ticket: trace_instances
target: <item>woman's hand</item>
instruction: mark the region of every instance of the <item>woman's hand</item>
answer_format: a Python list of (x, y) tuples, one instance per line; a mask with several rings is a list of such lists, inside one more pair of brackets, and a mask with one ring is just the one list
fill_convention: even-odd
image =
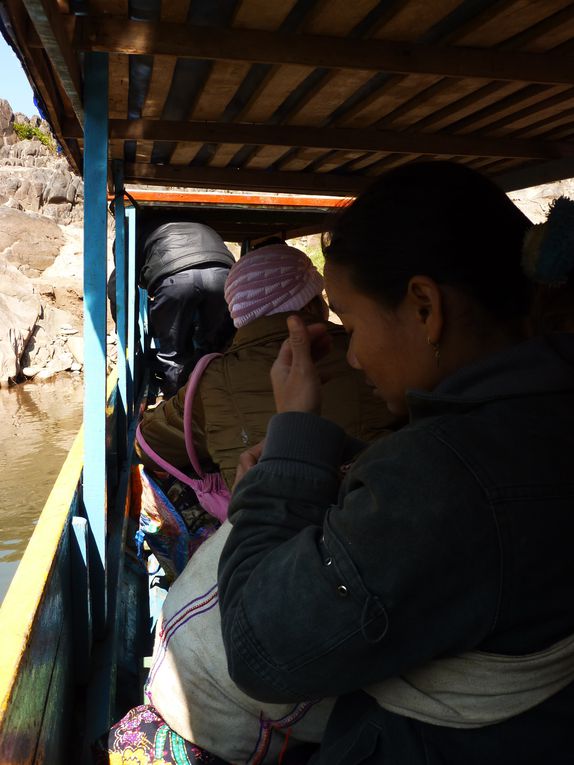
[(321, 381), (314, 362), (326, 354), (332, 345), (325, 324), (314, 324), (307, 327), (299, 316), (294, 315), (287, 318), (289, 337), (282, 345), (277, 358), (271, 369), (271, 380), (278, 413), (293, 411), (319, 413), (321, 406)]
[(236, 471), (235, 479), (233, 484), (232, 491), (233, 491), (238, 483), (250, 469), (256, 465), (260, 458), (265, 444), (265, 440), (263, 440), (241, 453)]

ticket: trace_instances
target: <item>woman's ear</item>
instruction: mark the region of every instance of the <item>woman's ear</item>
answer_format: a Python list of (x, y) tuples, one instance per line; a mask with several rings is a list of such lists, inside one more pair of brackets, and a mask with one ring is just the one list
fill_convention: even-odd
[(442, 335), (444, 320), (442, 292), (436, 282), (429, 277), (416, 275), (411, 278), (407, 290), (407, 297), (415, 316), (415, 320), (424, 332), (428, 343), (433, 344), (439, 343)]

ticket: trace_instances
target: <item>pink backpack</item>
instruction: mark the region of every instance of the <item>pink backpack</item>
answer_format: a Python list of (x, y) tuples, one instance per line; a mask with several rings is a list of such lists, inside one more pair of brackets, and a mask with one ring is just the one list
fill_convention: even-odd
[(192, 413), (193, 399), (203, 372), (212, 360), (221, 356), (221, 353), (211, 353), (200, 358), (193, 370), (188, 382), (184, 402), (184, 430), (185, 444), (189, 459), (197, 478), (192, 478), (187, 475), (158, 455), (147, 443), (144, 438), (139, 423), (136, 432), (136, 438), (143, 451), (160, 467), (183, 483), (190, 486), (194, 490), (200, 504), (207, 512), (222, 522), (227, 518), (228, 507), (231, 496), (220, 472), (208, 473), (204, 472), (199, 462), (193, 441), (192, 428)]

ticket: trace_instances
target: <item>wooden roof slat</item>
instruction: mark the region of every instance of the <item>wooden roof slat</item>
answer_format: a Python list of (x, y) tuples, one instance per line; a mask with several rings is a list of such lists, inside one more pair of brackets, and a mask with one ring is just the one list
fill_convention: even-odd
[(136, 144), (136, 148), (135, 153), (136, 162), (143, 162), (150, 163), (154, 146), (153, 141), (148, 141), (138, 140)]
[[(493, 82), (485, 84), (477, 88), (476, 81), (463, 80), (459, 82), (459, 97), (434, 110), (430, 104), (426, 114), (410, 121), (409, 128), (419, 130), (427, 130), (432, 127), (434, 131), (446, 128), (452, 123), (457, 122), (467, 117), (471, 117), (474, 113), (499, 101), (501, 97), (512, 94), (521, 89), (522, 85), (515, 83), (507, 83)], [(424, 95), (421, 106), (425, 105)], [(445, 83), (445, 93), (448, 87)], [(460, 96), (461, 90), (464, 94)]]
[[(420, 155), (414, 155), (408, 156), (396, 154), (390, 154), (371, 164), (364, 167), (363, 172), (363, 177), (370, 178), (371, 182), (373, 177), (377, 176), (384, 171), (391, 169), (421, 158)], [(423, 158), (428, 159), (428, 157)]]
[(538, 185), (555, 181), (574, 177), (574, 159), (563, 159), (551, 161), (544, 163), (527, 163), (509, 171), (495, 175), (495, 180), (507, 191), (511, 191), (531, 186)]
[(489, 134), (496, 135), (498, 134), (503, 135), (512, 132), (513, 136), (522, 127), (526, 127), (539, 119), (550, 115), (553, 117), (558, 113), (560, 114), (564, 112), (564, 108), (570, 104), (574, 107), (574, 88), (564, 90), (560, 88), (560, 91), (535, 102), (518, 110), (504, 116), (488, 125)]
[(161, 4), (161, 20), (167, 22), (182, 23), (186, 20), (188, 13), (190, 0), (164, 0)]
[(118, 54), (109, 54), (109, 77), (111, 85), (109, 92), (109, 117), (116, 119), (126, 119), (128, 115), (129, 68), (129, 61), (128, 57)]
[(159, 118), (161, 115), (166, 96), (169, 90), (173, 77), (174, 70), (177, 62), (173, 57), (159, 56), (154, 57), (152, 73), (142, 111), (142, 118)]
[(199, 60), (225, 60), (277, 64), (293, 64), (327, 68), (355, 69), (401, 73), (432, 74), (455, 77), (471, 77), (548, 84), (574, 84), (574, 62), (559, 56), (452, 47), (440, 47), (429, 45), (405, 45), (372, 39), (362, 40), (317, 36), (269, 33), (256, 30), (214, 28), (164, 23), (154, 24), (104, 16), (78, 18), (76, 44), (79, 50), (148, 55), (163, 54)]
[(270, 74), (260, 88), (257, 99), (254, 99), (242, 114), (242, 121), (258, 123), (268, 121), (283, 102), (312, 71), (308, 66), (291, 66), (272, 67)]
[(376, 32), (376, 37), (398, 42), (414, 42), (443, 22), (463, 5), (460, 0), (435, 0), (431, 2), (418, 2), (414, 4), (401, 3), (398, 9), (388, 21)]
[(177, 143), (171, 158), (171, 163), (176, 166), (185, 166), (190, 164), (193, 160), (198, 152), (202, 147), (202, 143), (198, 142), (187, 142), (183, 143)]
[(288, 149), (288, 147), (276, 146), (263, 146), (244, 166), (247, 169), (263, 169), (269, 167), (276, 170), (275, 163)]
[[(437, 127), (444, 127), (455, 121), (459, 121), (463, 118), (472, 119), (472, 114), (481, 111), (475, 107), (486, 97), (496, 105), (496, 100), (501, 100), (508, 92), (509, 84), (496, 81), (483, 86), (478, 90), (472, 91), (460, 101), (453, 104), (453, 108), (434, 109), (429, 115), (415, 122), (417, 129), (425, 128), (433, 125)], [(554, 30), (563, 28), (565, 22), (570, 21), (574, 16), (574, 5), (549, 16), (519, 33), (507, 38), (500, 47), (503, 50), (515, 50), (520, 47), (526, 46), (528, 50), (534, 47), (534, 43), (538, 43), (545, 35)], [(452, 88), (449, 80), (444, 80), (445, 90)], [(458, 118), (451, 119), (457, 113)], [(551, 41), (547, 46), (553, 47)], [(499, 95), (499, 99), (493, 98)], [(468, 111), (465, 115), (462, 111)], [(539, 92), (544, 92), (541, 88)]]
[(566, 6), (549, 15), (530, 26), (506, 39), (498, 47), (504, 50), (522, 50), (541, 53), (555, 49), (572, 38), (572, 22), (574, 18), (574, 5), (568, 0)]
[[(450, 78), (437, 81), (425, 94), (413, 97), (411, 103), (403, 102), (396, 114), (390, 115), (382, 121), (376, 121), (376, 125), (381, 127), (391, 123), (390, 118), (395, 122), (404, 115), (402, 123), (406, 128), (414, 123), (420, 128), (440, 122), (462, 108), (476, 111), (479, 90), (482, 94), (481, 98), (494, 96), (498, 93), (502, 96), (513, 84), (497, 82), (490, 83), (477, 90), (476, 84), (464, 79), (454, 83)], [(549, 31), (562, 27), (565, 21), (569, 20), (574, 12), (574, 8), (561, 10), (517, 35), (516, 34), (505, 40), (502, 46), (502, 50), (515, 50), (519, 47), (530, 44)], [(513, 4), (514, 0), (506, 0), (503, 2), (495, 3), (478, 17), (479, 23), (485, 23), (491, 17), (506, 9)], [(454, 89), (467, 89), (471, 87), (470, 92), (466, 95), (462, 94), (460, 101), (453, 97)], [(451, 40), (459, 41), (465, 29), (458, 27), (456, 33), (449, 36)], [(423, 123), (420, 122), (422, 116), (416, 116), (424, 109), (425, 101), (429, 101), (427, 113), (422, 115)], [(437, 109), (437, 104), (446, 99), (448, 104)], [(415, 110), (415, 120), (409, 119), (410, 110)], [(475, 18), (469, 26), (474, 27), (478, 22)], [(452, 101), (454, 108), (449, 108), (448, 101)], [(448, 119), (443, 125), (448, 124)]]
[(492, 176), (494, 175), (498, 175), (520, 167), (524, 167), (524, 163), (521, 163), (515, 160), (509, 160), (495, 159), (490, 163), (485, 165), (481, 168), (482, 172), (487, 173)]
[(47, 2), (43, 0), (22, 0), (44, 48), (47, 52), (55, 72), (60, 81), (63, 90), (66, 94), (79, 122), (83, 125), (82, 80), (78, 59), (70, 44), (70, 38), (73, 34), (75, 18), (70, 16), (65, 16)]
[[(307, 172), (346, 172), (351, 165), (364, 157), (364, 154), (357, 152), (344, 152), (334, 151), (322, 155), (314, 162), (309, 165), (305, 168)], [(376, 153), (374, 156), (377, 157)]]
[(112, 160), (117, 160), (124, 161), (124, 142), (119, 140), (110, 140), (109, 143), (109, 158)]
[(386, 153), (370, 153), (361, 155), (356, 159), (348, 162), (340, 166), (339, 170), (344, 173), (353, 172), (358, 172), (390, 155)]
[(550, 89), (536, 85), (531, 85), (520, 89), (514, 93), (481, 109), (466, 117), (449, 124), (449, 130), (463, 134), (475, 133), (479, 130), (485, 129), (492, 130), (496, 124), (500, 128), (503, 119), (527, 108), (536, 106), (548, 98), (563, 93), (567, 93), (571, 89), (563, 88), (556, 88)]
[(563, 111), (558, 114), (554, 114), (535, 121), (526, 127), (518, 131), (512, 133), (513, 137), (531, 137), (542, 136), (543, 140), (551, 139), (559, 130), (561, 134), (565, 130), (574, 130), (574, 107)]
[[(470, 16), (461, 24), (456, 23), (452, 29), (445, 34), (441, 27), (450, 19), (445, 19), (443, 25), (439, 24), (427, 35), (433, 42), (439, 35), (441, 42), (458, 42), (466, 30), (475, 28), (477, 24), (482, 24), (489, 21), (493, 16), (513, 5), (514, 0), (499, 0), (499, 2), (487, 3), (485, 8), (477, 7), (474, 15), (470, 7)], [(551, 16), (543, 22), (533, 26), (517, 35), (512, 35), (502, 46), (502, 50), (514, 50), (528, 43), (556, 27), (560, 28), (567, 19), (563, 11)], [(338, 124), (350, 124), (349, 119), (360, 113), (359, 122), (366, 111), (378, 99), (376, 89), (363, 98), (363, 103), (359, 102), (350, 109), (344, 110), (343, 120), (338, 120)], [(442, 86), (437, 83), (432, 93), (435, 100), (444, 88), (445, 94), (453, 89), (453, 83), (451, 79), (442, 79)], [(508, 83), (496, 82), (482, 87), (488, 88), (490, 93), (503, 92), (508, 87)], [(457, 10), (450, 17), (451, 22), (456, 21), (456, 17), (465, 11), (465, 6), (473, 3), (462, 3)], [(441, 112), (441, 117), (450, 114), (449, 110)], [(464, 81), (459, 81), (456, 87), (464, 87)], [(400, 78), (396, 78), (390, 85), (400, 82)], [(389, 90), (388, 84), (384, 82), (383, 87)], [(420, 98), (417, 109), (421, 107)], [(391, 86), (390, 93), (394, 92)]]
[[(303, 23), (309, 23), (310, 19), (331, 1), (329, 0), (298, 0), (289, 7), (286, 3), (274, 4), (263, 0), (263, 8), (259, 0), (254, 0), (258, 10), (257, 21), (254, 26), (258, 29), (276, 29), (280, 32), (297, 32)], [(222, 120), (226, 122), (239, 120), (251, 106), (269, 81), (275, 68), (269, 64), (252, 64), (243, 81), (227, 104), (221, 116)], [(248, 16), (241, 16), (241, 9), (252, 6), (253, 3), (245, 2), (240, 4), (233, 28), (237, 28), (240, 18), (242, 22), (248, 21)], [(274, 26), (270, 26), (269, 10), (281, 11), (282, 17), (274, 16), (275, 22)]]
[[(326, 131), (316, 128), (293, 126), (275, 126), (244, 124), (229, 125), (218, 123), (157, 121), (151, 120), (109, 120), (110, 137), (131, 140), (164, 141), (162, 140), (263, 145), (275, 145), (362, 151), (389, 151), (401, 153), (432, 154), (456, 154), (472, 156), (490, 156), (542, 158), (560, 156), (566, 147), (535, 141), (521, 141), (512, 139), (423, 133), (400, 133), (367, 129), (363, 130), (333, 129)], [(65, 134), (78, 138), (77, 129), (72, 122), (64, 126)]]
[(307, 171), (308, 166), (312, 164), (315, 159), (322, 156), (323, 152), (318, 149), (306, 148), (302, 148), (294, 154), (289, 157), (288, 160), (281, 164), (281, 171), (286, 171), (290, 172), (295, 171)]
[[(433, 17), (433, 23), (429, 28), (428, 19), (422, 27), (417, 25), (425, 16), (417, 17), (401, 30), (398, 40), (413, 40), (417, 43), (429, 44), (450, 42), (457, 39), (457, 35), (470, 24), (474, 24), (476, 19), (491, 14), (493, 6), (505, 5), (512, 0), (499, 0), (495, 2), (484, 0), (464, 0), (454, 6), (441, 6), (441, 15)], [(346, 102), (337, 107), (331, 116), (329, 124), (344, 125), (349, 124), (359, 114), (358, 122), (363, 122), (364, 114), (377, 103), (384, 103), (384, 93), (392, 93), (395, 86), (401, 83), (403, 78), (399, 75), (390, 75), (386, 72), (376, 74), (358, 93)], [(387, 39), (394, 39), (392, 25), (384, 25), (378, 36)], [(439, 9), (438, 3), (427, 3), (422, 10), (427, 12), (432, 8), (435, 14)], [(412, 13), (413, 8), (408, 9), (408, 4), (405, 4), (405, 11)]]
[(297, 0), (284, 0), (280, 3), (267, 1), (269, 0), (256, 0), (253, 2), (245, 2), (241, 3), (234, 19), (234, 28), (257, 28), (261, 30), (275, 30), (281, 23), (287, 14), (291, 11)]
[[(282, 124), (288, 122), (293, 122), (294, 117), (303, 110), (312, 101), (321, 104), (329, 98), (322, 92), (331, 84), (334, 79), (341, 79), (338, 72), (323, 67), (319, 67), (310, 72), (294, 89), (290, 91), (266, 121), (271, 124)], [(377, 29), (394, 11), (399, 4), (399, 0), (392, 0), (388, 3), (372, 5), (367, 14), (361, 13), (357, 22), (356, 7), (352, 9), (355, 15), (349, 15), (350, 7), (346, 5), (346, 23), (353, 26), (346, 31), (349, 38), (362, 38)], [(261, 146), (245, 146), (231, 159), (230, 165), (239, 167), (249, 164), (250, 160), (261, 150)], [(283, 32), (292, 30), (287, 21), (278, 31)], [(288, 160), (292, 155), (296, 154), (296, 149), (285, 154), (284, 161)], [(352, 82), (351, 92), (357, 88), (357, 78), (351, 78)], [(327, 6), (331, 15), (333, 12), (333, 5), (331, 1)], [(335, 98), (340, 99), (340, 86)], [(344, 80), (350, 79), (348, 71)], [(309, 123), (308, 116), (302, 121)]]
[[(324, 5), (320, 12), (316, 12), (306, 25), (305, 30), (306, 34), (340, 37), (348, 35), (351, 30), (371, 13), (378, 13), (387, 16), (389, 12), (394, 13), (393, 3), (381, 3), (376, 0), (354, 0), (353, 4), (345, 0), (330, 0), (328, 4)], [(384, 20), (377, 22), (382, 24)]]
[(215, 120), (220, 118), (250, 69), (251, 65), (247, 63), (229, 62), (216, 62), (212, 67), (207, 79), (203, 97), (198, 99), (190, 117), (195, 120)]
[(209, 167), (226, 167), (232, 158), (241, 147), (241, 144), (235, 143), (218, 143), (214, 145), (214, 149), (213, 154), (209, 161)]
[[(306, 92), (300, 94), (295, 103), (291, 97), (291, 103), (285, 105), (289, 108), (283, 110), (283, 119), (292, 121), (294, 116), (300, 111), (305, 108), (309, 101), (315, 100), (321, 103), (329, 103), (323, 90), (330, 88), (333, 81), (337, 76), (335, 71), (324, 69), (314, 70), (307, 83), (302, 83), (306, 88)], [(353, 38), (360, 38), (376, 36), (377, 31), (383, 27), (399, 13), (403, 4), (400, 0), (389, 0), (389, 2), (376, 4), (370, 12), (349, 31), (349, 36)], [(363, 98), (363, 91), (373, 89), (369, 80), (363, 82), (348, 98), (345, 103), (353, 101), (358, 94), (359, 98)], [(331, 112), (324, 117), (324, 124), (329, 124), (333, 122), (333, 116)], [(288, 161), (297, 151), (292, 150), (285, 155), (282, 161)], [(336, 94), (335, 103), (340, 100), (340, 93)], [(331, 5), (329, 5), (329, 15), (331, 15)], [(386, 76), (387, 79), (393, 79)]]
[[(483, 47), (495, 46), (507, 40), (511, 35), (518, 38), (520, 34), (541, 23), (554, 24), (549, 21), (549, 2), (533, 2), (529, 0), (515, 0), (496, 12), (494, 12), (489, 20), (477, 25), (467, 33), (458, 37), (458, 44), (472, 47), (476, 45)], [(571, 0), (552, 0), (551, 4), (555, 12), (559, 12), (571, 5)]]
[[(370, 104), (356, 113), (355, 118), (351, 121), (345, 118), (338, 122), (338, 127), (366, 127), (373, 124), (373, 112), (379, 118), (390, 113), (400, 106), (404, 100), (409, 100), (409, 93), (414, 98), (422, 91), (436, 82), (436, 77), (431, 75), (407, 75), (394, 78), (391, 86), (381, 88), (377, 98), (372, 100)], [(342, 72), (333, 77), (332, 82), (318, 94), (314, 96), (310, 104), (301, 113), (296, 120), (290, 120), (290, 124), (304, 124), (302, 120), (307, 119), (307, 124), (318, 124), (325, 125), (331, 122), (332, 106), (339, 98), (342, 103), (346, 101), (368, 81), (364, 73), (352, 72)], [(353, 91), (352, 85), (355, 81), (357, 83)], [(316, 115), (323, 120), (317, 120)], [(359, 79), (356, 75), (362, 75)], [(339, 83), (343, 84), (342, 88)]]
[[(206, 85), (213, 66), (213, 61), (184, 58), (178, 60), (174, 69), (172, 79), (162, 108), (161, 119), (188, 119), (193, 112), (195, 106), (205, 91)], [(202, 34), (208, 30), (212, 31), (231, 25), (240, 0), (220, 0), (216, 3), (210, 2), (200, 2), (196, 0), (189, 5), (185, 24), (168, 24), (168, 26), (175, 27), (185, 34), (190, 27), (202, 30)], [(176, 145), (173, 141), (166, 140), (153, 147), (152, 162), (169, 162)], [(157, 21), (152, 22), (152, 26), (163, 25)]]

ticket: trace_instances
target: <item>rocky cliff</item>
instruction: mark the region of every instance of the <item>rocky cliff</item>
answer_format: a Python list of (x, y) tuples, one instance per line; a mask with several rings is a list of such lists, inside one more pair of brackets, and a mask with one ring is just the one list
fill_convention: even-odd
[(13, 113), (7, 101), (0, 99), (0, 387), (27, 379), (45, 379), (65, 370), (79, 373), (83, 363), (81, 333), (82, 301), (82, 251), (83, 185), (81, 179), (70, 171), (66, 160), (59, 156), (55, 142), (46, 123), (39, 119)]
[(67, 160), (60, 155), (47, 123), (38, 117), (29, 118), (21, 114), (14, 114), (8, 102), (0, 98), (0, 205), (5, 205), (15, 209), (38, 213), (51, 219), (60, 224), (81, 223), (83, 202), (83, 181), (70, 171)]

